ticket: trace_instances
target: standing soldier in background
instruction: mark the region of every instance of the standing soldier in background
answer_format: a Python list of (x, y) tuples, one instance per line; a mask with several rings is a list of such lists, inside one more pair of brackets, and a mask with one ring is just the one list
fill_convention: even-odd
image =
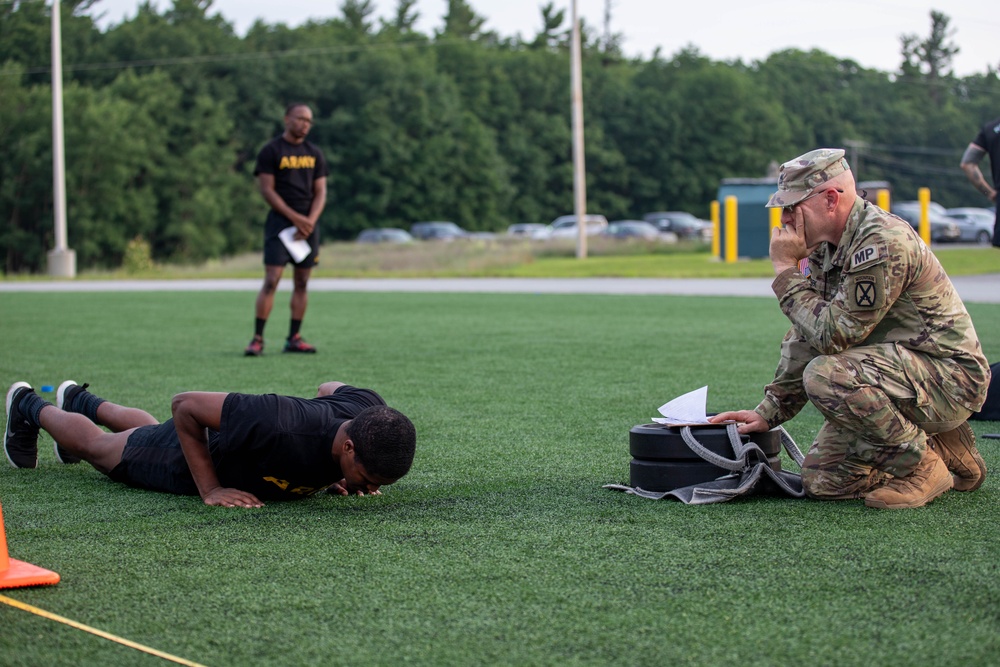
[[(262, 195), (271, 208), (265, 223), (264, 253), (265, 279), (256, 301), (255, 335), (245, 351), (245, 356), (261, 356), (264, 346), (263, 333), (285, 265), (291, 261), (294, 266), (294, 282), (290, 305), (291, 319), (289, 334), (284, 348), (284, 352), (315, 353), (317, 349), (304, 341), (299, 332), (307, 305), (307, 286), (312, 268), (318, 263), (320, 233), (316, 225), (325, 205), (328, 169), (326, 161), (320, 149), (306, 140), (313, 121), (312, 111), (308, 105), (297, 103), (287, 106), (284, 117), (285, 132), (262, 147), (254, 171)], [(306, 239), (312, 251), (300, 261), (296, 263), (279, 235), (281, 231), (292, 226), (296, 228), (295, 239)]]
[[(960, 166), (971, 183), (996, 206), (997, 200), (997, 189), (1000, 185), (1000, 117), (983, 124), (978, 135), (968, 146), (962, 158)], [(980, 170), (979, 163), (988, 152), (992, 169), (993, 186), (991, 187)], [(992, 239), (993, 246), (1000, 247), (1000, 209), (996, 214), (995, 223)]]
[(826, 419), (802, 466), (802, 485), (809, 497), (826, 500), (863, 499), (870, 508), (893, 509), (920, 507), (950, 490), (973, 491), (981, 485), (987, 472), (967, 419), (983, 405), (991, 374), (971, 319), (943, 268), (909, 223), (862, 199), (842, 149), (817, 149), (785, 163), (767, 207), (782, 208), (782, 227), (774, 230), (769, 250), (776, 277), (771, 286), (791, 326), (783, 341), (777, 371), (756, 409), (722, 413), (708, 421), (740, 421), (739, 433), (764, 432), (793, 418), (810, 401)]

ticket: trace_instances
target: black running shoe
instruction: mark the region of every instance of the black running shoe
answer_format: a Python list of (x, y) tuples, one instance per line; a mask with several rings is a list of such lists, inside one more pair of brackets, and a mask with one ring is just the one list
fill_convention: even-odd
[(10, 388), (6, 397), (6, 410), (7, 422), (3, 441), (5, 455), (10, 464), (16, 468), (36, 468), (38, 460), (37, 442), (40, 428), (32, 426), (27, 422), (19, 408), (19, 404), (26, 393), (34, 391), (27, 382), (16, 382)]
[(245, 356), (262, 356), (264, 345), (263, 340), (255, 337), (247, 346), (244, 353)]
[[(70, 380), (66, 380), (59, 385), (56, 395), (56, 405), (59, 409), (69, 412), (79, 413), (79, 409), (74, 404), (74, 399), (80, 392), (85, 390), (89, 385), (85, 384), (81, 386), (74, 381)], [(81, 458), (71, 454), (65, 449), (64, 449), (55, 441), (54, 448), (56, 458), (60, 463), (69, 464), (73, 464), (81, 462)]]

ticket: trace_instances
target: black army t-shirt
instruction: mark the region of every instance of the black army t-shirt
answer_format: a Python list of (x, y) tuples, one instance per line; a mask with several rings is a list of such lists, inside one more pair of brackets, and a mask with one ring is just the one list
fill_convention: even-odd
[(300, 144), (292, 144), (279, 135), (263, 147), (258, 155), (254, 171), (254, 176), (264, 173), (273, 175), (275, 179), (275, 191), (290, 208), (303, 215), (308, 214), (314, 197), (313, 186), (315, 180), (328, 176), (328, 167), (322, 151), (314, 144), (305, 140)]
[(972, 143), (976, 144), (985, 150), (990, 157), (994, 188), (1000, 187), (1000, 117), (983, 125), (979, 133)]
[(312, 495), (341, 480), (343, 475), (339, 465), (332, 455), (333, 440), (340, 426), (368, 407), (386, 404), (375, 391), (342, 385), (332, 395), (309, 399), (271, 394), (257, 395), (230, 393), (224, 401), (219, 433), (212, 443), (211, 452), (220, 482), (223, 486), (247, 491), (264, 500), (289, 500)]

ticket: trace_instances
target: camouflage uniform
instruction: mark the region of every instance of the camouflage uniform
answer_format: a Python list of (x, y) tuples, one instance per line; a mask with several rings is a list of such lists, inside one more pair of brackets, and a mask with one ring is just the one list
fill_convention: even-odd
[[(765, 397), (755, 410), (773, 427), (794, 417), (808, 400), (818, 408), (826, 420), (803, 464), (803, 484), (810, 496), (825, 498), (855, 497), (891, 476), (906, 477), (917, 467), (927, 446), (927, 433), (950, 432), (984, 404), (990, 371), (968, 312), (937, 259), (908, 223), (857, 197), (838, 246), (824, 243), (798, 268), (785, 270), (771, 285), (792, 326), (783, 341), (775, 380), (765, 388)], [(802, 201), (809, 190), (776, 194), (768, 205), (786, 206)], [(831, 173), (812, 174), (811, 189), (850, 168), (841, 158)], [(820, 156), (827, 162), (843, 150)]]

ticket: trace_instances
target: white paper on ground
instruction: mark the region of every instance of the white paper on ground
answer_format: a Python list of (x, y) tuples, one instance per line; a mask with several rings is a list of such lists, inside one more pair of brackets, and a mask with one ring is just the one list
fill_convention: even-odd
[(295, 263), (299, 263), (309, 255), (312, 249), (309, 243), (304, 239), (294, 239), (298, 229), (294, 226), (290, 226), (279, 232), (279, 237), (285, 246)]

